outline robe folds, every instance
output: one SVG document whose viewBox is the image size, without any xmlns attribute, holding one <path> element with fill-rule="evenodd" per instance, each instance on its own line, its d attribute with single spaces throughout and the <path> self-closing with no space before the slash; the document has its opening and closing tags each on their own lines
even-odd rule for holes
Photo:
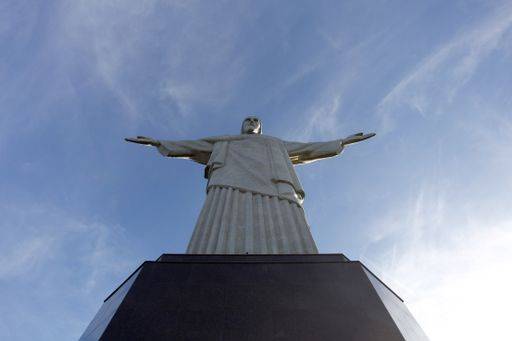
<svg viewBox="0 0 512 341">
<path fill-rule="evenodd" d="M 317 249 L 313 240 L 303 212 L 302 204 L 305 194 L 294 169 L 294 164 L 301 164 L 338 155 L 343 149 L 342 140 L 306 143 L 284 141 L 274 137 L 263 135 L 244 134 L 240 135 L 211 137 L 196 140 L 170 141 L 161 140 L 158 149 L 163 156 L 187 158 L 206 166 L 205 172 L 208 182 L 206 187 L 207 197 L 188 247 L 187 253 L 222 253 L 226 254 L 241 253 L 267 253 L 271 254 L 294 253 L 318 253 Z"/>
</svg>

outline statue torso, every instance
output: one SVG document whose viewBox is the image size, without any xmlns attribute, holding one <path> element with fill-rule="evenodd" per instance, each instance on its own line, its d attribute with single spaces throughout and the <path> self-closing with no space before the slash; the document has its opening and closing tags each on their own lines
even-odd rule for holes
<svg viewBox="0 0 512 341">
<path fill-rule="evenodd" d="M 276 196 L 296 202 L 300 204 L 302 200 L 303 192 L 294 170 L 283 142 L 279 139 L 264 135 L 239 135 L 216 141 L 210 158 L 208 162 L 209 174 L 208 189 L 214 186 L 220 186 L 233 187 L 242 190 L 272 196 Z"/>
</svg>

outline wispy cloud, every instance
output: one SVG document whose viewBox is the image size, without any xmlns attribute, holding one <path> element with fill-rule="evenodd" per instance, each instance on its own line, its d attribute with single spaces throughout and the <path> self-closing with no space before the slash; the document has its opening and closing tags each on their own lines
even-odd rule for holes
<svg viewBox="0 0 512 341">
<path fill-rule="evenodd" d="M 307 112 L 308 117 L 305 123 L 301 127 L 299 131 L 295 131 L 293 135 L 294 139 L 306 141 L 310 140 L 313 136 L 318 135 L 323 136 L 323 140 L 334 136 L 336 132 L 339 132 L 338 128 L 340 124 L 338 115 L 342 99 L 342 94 L 332 94 L 332 97 L 326 98 L 324 103 L 319 103 Z"/>
<path fill-rule="evenodd" d="M 288 132 L 286 137 L 292 140 L 307 141 L 316 138 L 323 140 L 331 138 L 339 138 L 342 131 L 343 123 L 343 99 L 347 89 L 356 76 L 356 70 L 351 70 L 344 73 L 340 73 L 330 79 L 323 90 L 315 99 L 311 100 L 307 108 L 304 108 L 303 119 L 299 127 Z"/>
<path fill-rule="evenodd" d="M 344 107 L 347 97 L 354 95 L 350 92 L 360 81 L 364 70 L 360 69 L 363 65 L 357 62 L 368 52 L 368 48 L 378 39 L 381 33 L 373 34 L 358 42 L 354 43 L 345 40 L 344 32 L 330 32 L 320 29 L 318 33 L 318 38 L 324 41 L 327 49 L 317 52 L 309 62 L 303 65 L 281 83 L 276 94 L 306 77 L 314 73 L 317 77 L 321 75 L 321 80 L 322 87 L 306 95 L 310 97 L 307 102 L 307 107 L 301 108 L 302 120 L 299 128 L 289 131 L 286 136 L 291 139 L 307 141 L 313 139 L 323 140 L 344 137 L 339 134 L 350 133 L 344 130 L 350 110 Z M 355 117 L 350 118 L 355 122 Z"/>
<path fill-rule="evenodd" d="M 512 25 L 512 6 L 508 2 L 498 8 L 491 14 L 474 27 L 462 31 L 453 39 L 439 48 L 425 59 L 397 83 L 378 104 L 378 113 L 381 123 L 381 131 L 386 132 L 393 129 L 397 113 L 407 107 L 423 116 L 439 114 L 449 110 L 449 106 L 464 85 L 471 79 L 479 65 L 495 50 L 501 47 L 502 38 Z"/>
<path fill-rule="evenodd" d="M 122 111 L 132 123 L 148 121 L 157 126 L 164 125 L 172 130 L 180 129 L 198 106 L 207 104 L 210 108 L 221 106 L 236 93 L 236 86 L 244 73 L 244 54 L 237 48 L 240 33 L 238 28 L 243 21 L 250 20 L 252 14 L 241 4 L 224 4 L 220 6 L 212 6 L 196 2 L 173 1 L 169 2 L 139 1 L 118 2 L 85 1 L 65 5 L 62 10 L 63 25 L 67 33 L 67 39 L 64 44 L 72 44 L 72 48 L 85 51 L 93 61 L 92 68 L 122 105 Z M 223 13 L 225 7 L 235 15 L 225 16 L 221 22 L 215 19 Z M 154 111 L 160 107 L 166 107 L 164 112 Z M 173 121 L 178 120 L 182 123 L 177 126 Z"/>
<path fill-rule="evenodd" d="M 0 335 L 12 339 L 29 339 L 35 329 L 40 333 L 40 339 L 70 339 L 77 338 L 85 327 L 85 322 L 91 318 L 101 302 L 101 298 L 114 288 L 113 283 L 121 281 L 126 274 L 135 267 L 136 263 L 126 251 L 130 249 L 122 228 L 98 222 L 92 222 L 74 217 L 69 213 L 47 204 L 21 203 L 2 203 L 0 208 L 2 239 L 0 246 L 2 253 L 0 257 L 0 287 L 4 296 L 0 311 L 3 321 L 0 325 Z M 55 316 L 66 316 L 65 323 L 51 323 Z M 23 321 L 25 328 L 19 328 L 19 321 Z"/>
<path fill-rule="evenodd" d="M 18 277 L 31 272 L 36 268 L 45 264 L 50 256 L 53 248 L 54 238 L 49 236 L 42 237 L 34 237 L 21 241 L 11 246 L 13 247 L 3 249 L 4 253 L 0 259 L 0 279 L 5 280 Z"/>
<path fill-rule="evenodd" d="M 509 113 L 510 107 L 505 107 L 498 110 L 493 108 L 487 109 L 489 105 L 487 104 L 477 108 L 486 114 L 476 119 L 471 120 L 471 122 L 461 122 L 460 125 L 464 131 L 472 136 L 473 145 L 472 146 L 481 159 L 489 163 L 488 168 L 492 170 L 495 175 L 495 179 L 499 179 L 501 188 L 506 189 L 512 189 L 512 175 L 509 170 L 512 168 L 512 161 L 510 149 L 512 145 L 512 117 Z"/>
</svg>

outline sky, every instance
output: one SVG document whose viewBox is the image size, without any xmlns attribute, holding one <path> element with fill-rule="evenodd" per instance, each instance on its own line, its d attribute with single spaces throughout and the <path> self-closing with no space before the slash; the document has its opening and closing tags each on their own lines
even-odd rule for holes
<svg viewBox="0 0 512 341">
<path fill-rule="evenodd" d="M 205 196 L 204 167 L 187 160 L 164 158 L 151 148 L 123 142 L 125 136 L 143 135 L 161 139 L 188 139 L 238 133 L 244 116 L 260 116 L 265 134 L 296 141 L 326 141 L 362 131 L 378 133 L 373 139 L 348 147 L 340 157 L 296 167 L 306 193 L 305 212 L 320 253 L 340 252 L 363 263 L 401 296 L 431 340 L 512 340 L 509 326 L 512 279 L 512 71 L 512 1 L 191 1 L 101 0 L 51 1 L 4 0 L 0 4 L 0 253 L 0 340 L 77 340 L 107 295 L 145 260 L 153 260 L 163 253 L 184 253 Z"/>
</svg>

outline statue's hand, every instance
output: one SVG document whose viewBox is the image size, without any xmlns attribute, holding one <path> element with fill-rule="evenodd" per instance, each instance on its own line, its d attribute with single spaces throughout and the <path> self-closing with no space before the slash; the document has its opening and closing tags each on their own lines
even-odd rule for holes
<svg viewBox="0 0 512 341">
<path fill-rule="evenodd" d="M 368 139 L 376 135 L 377 134 L 373 133 L 365 134 L 361 132 L 361 133 L 354 134 L 347 137 L 342 140 L 342 144 L 345 145 L 347 145 L 363 141 L 364 140 Z"/>
<path fill-rule="evenodd" d="M 151 138 L 142 136 L 138 136 L 134 138 L 125 138 L 125 140 L 129 142 L 141 144 L 154 146 L 157 147 L 160 145 L 160 142 Z"/>
</svg>

